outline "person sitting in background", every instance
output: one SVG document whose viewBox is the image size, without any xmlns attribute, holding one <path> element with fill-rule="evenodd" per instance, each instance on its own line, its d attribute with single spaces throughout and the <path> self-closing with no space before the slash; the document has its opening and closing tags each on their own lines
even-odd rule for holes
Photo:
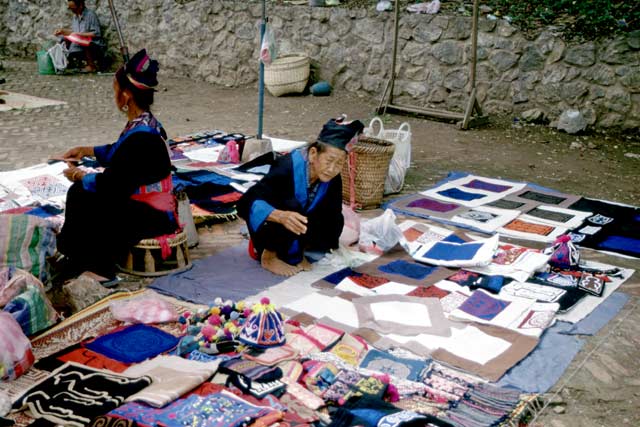
<svg viewBox="0 0 640 427">
<path fill-rule="evenodd" d="M 304 255 L 306 250 L 326 252 L 337 247 L 344 222 L 342 214 L 342 184 L 340 174 L 347 156 L 347 145 L 364 127 L 360 121 L 346 122 L 342 119 L 332 119 L 324 125 L 316 141 L 306 149 L 296 150 L 277 159 L 267 175 L 244 194 L 237 204 L 238 213 L 247 223 L 252 242 L 263 267 L 274 274 L 289 276 L 311 267 Z"/>
<path fill-rule="evenodd" d="M 98 64 L 103 60 L 105 48 L 105 42 L 101 35 L 100 23 L 95 12 L 85 7 L 85 0 L 73 0 L 67 2 L 68 9 L 74 14 L 71 29 L 65 28 L 56 29 L 53 35 L 61 36 L 67 41 L 68 57 L 71 63 L 77 63 L 86 62 L 86 66 L 81 70 L 84 72 L 96 72 L 98 69 Z"/>
<path fill-rule="evenodd" d="M 154 98 L 154 88 L 157 84 L 158 62 L 150 59 L 144 49 L 137 53 L 116 72 L 113 84 L 116 106 L 127 115 L 128 122 L 116 143 L 93 147 L 85 146 L 71 149 L 61 157 L 69 163 L 69 168 L 64 170 L 64 175 L 73 183 L 67 194 L 64 225 L 57 239 L 58 250 L 69 259 L 69 265 L 78 272 L 87 270 L 108 278 L 115 278 L 115 264 L 126 255 L 127 250 L 142 239 L 175 233 L 178 228 L 175 198 L 172 191 L 171 162 L 164 129 L 150 111 Z M 100 165 L 106 169 L 100 173 L 87 173 L 73 164 L 87 156 L 94 156 Z"/>
</svg>

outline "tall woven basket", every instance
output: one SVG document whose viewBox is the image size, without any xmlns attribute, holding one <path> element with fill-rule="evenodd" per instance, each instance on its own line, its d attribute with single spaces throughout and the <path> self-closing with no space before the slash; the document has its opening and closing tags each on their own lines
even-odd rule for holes
<svg viewBox="0 0 640 427">
<path fill-rule="evenodd" d="M 307 85 L 310 73 L 310 62 L 308 57 L 300 55 L 288 55 L 276 58 L 271 64 L 265 66 L 265 72 L 264 76 L 266 88 L 272 95 L 276 97 L 291 93 L 302 93 Z"/>
<path fill-rule="evenodd" d="M 373 209 L 378 207 L 382 202 L 385 180 L 387 176 L 390 162 L 394 152 L 395 147 L 392 142 L 361 135 L 356 143 L 352 146 L 342 171 L 342 196 L 344 202 L 355 208 L 366 209 Z"/>
</svg>

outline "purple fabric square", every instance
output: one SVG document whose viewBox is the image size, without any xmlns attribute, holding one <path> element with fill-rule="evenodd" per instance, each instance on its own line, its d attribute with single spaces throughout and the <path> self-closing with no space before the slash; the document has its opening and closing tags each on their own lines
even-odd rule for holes
<svg viewBox="0 0 640 427">
<path fill-rule="evenodd" d="M 483 292 L 475 291 L 459 308 L 460 310 L 484 320 L 490 321 L 506 308 L 511 303 L 509 302 L 493 298 L 485 293 Z"/>
<path fill-rule="evenodd" d="M 463 191 L 457 188 L 450 188 L 446 190 L 438 191 L 438 194 L 450 198 L 458 200 L 469 201 L 475 200 L 487 197 L 486 195 L 482 194 L 472 193 Z"/>
<path fill-rule="evenodd" d="M 495 184 L 480 180 L 474 179 L 468 183 L 463 185 L 465 187 L 475 189 L 483 190 L 492 192 L 499 193 L 506 191 L 512 188 L 511 186 Z"/>
<path fill-rule="evenodd" d="M 412 201 L 406 206 L 412 208 L 419 208 L 436 212 L 448 212 L 459 208 L 459 205 L 451 203 L 444 203 L 429 199 L 423 198 Z"/>
</svg>

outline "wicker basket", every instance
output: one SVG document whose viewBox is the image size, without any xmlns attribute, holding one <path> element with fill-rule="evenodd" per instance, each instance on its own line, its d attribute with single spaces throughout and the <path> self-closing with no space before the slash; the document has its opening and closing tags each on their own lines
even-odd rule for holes
<svg viewBox="0 0 640 427">
<path fill-rule="evenodd" d="M 390 162 L 395 148 L 392 142 L 364 136 L 360 136 L 358 140 L 351 149 L 348 159 L 342 170 L 342 194 L 344 202 L 355 208 L 366 209 L 373 209 L 378 207 L 382 202 L 385 180 L 387 176 Z"/>
<path fill-rule="evenodd" d="M 310 72 L 310 62 L 308 57 L 299 55 L 280 56 L 269 65 L 265 66 L 265 72 L 264 76 L 265 86 L 272 95 L 276 97 L 291 93 L 302 93 L 306 87 Z"/>
</svg>

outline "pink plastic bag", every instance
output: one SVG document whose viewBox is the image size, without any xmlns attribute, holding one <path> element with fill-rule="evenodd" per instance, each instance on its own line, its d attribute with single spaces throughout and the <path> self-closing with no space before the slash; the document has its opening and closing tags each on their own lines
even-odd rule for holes
<svg viewBox="0 0 640 427">
<path fill-rule="evenodd" d="M 110 309 L 113 316 L 118 320 L 131 323 L 158 323 L 176 321 L 178 318 L 178 314 L 173 305 L 167 301 L 155 296 L 141 296 L 119 301 L 111 302 Z"/>
<path fill-rule="evenodd" d="M 234 139 L 226 143 L 224 150 L 219 154 L 218 162 L 223 163 L 232 163 L 236 164 L 240 162 L 240 157 L 238 144 Z"/>
<path fill-rule="evenodd" d="M 25 336 L 20 326 L 10 313 L 0 312 L 0 380 L 4 381 L 9 380 L 14 380 L 26 372 L 34 364 L 34 357 L 29 339 Z"/>
<path fill-rule="evenodd" d="M 345 246 L 349 246 L 354 244 L 359 241 L 360 229 L 360 218 L 356 212 L 351 208 L 343 204 L 342 207 L 342 213 L 344 220 L 344 226 L 341 234 L 339 240 L 340 244 Z"/>
</svg>

